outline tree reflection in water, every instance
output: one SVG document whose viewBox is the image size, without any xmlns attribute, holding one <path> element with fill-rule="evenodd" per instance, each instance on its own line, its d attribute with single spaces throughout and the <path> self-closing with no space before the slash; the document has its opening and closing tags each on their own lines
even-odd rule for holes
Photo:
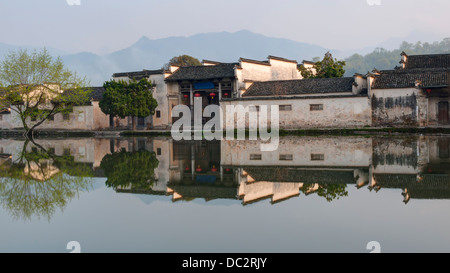
<svg viewBox="0 0 450 273">
<path fill-rule="evenodd" d="M 49 221 L 58 209 L 62 212 L 73 198 L 77 198 L 81 192 L 88 191 L 92 186 L 92 181 L 93 173 L 92 169 L 85 165 L 76 163 L 73 156 L 68 155 L 58 156 L 47 150 L 35 142 L 30 143 L 27 139 L 24 143 L 22 150 L 18 159 L 13 161 L 12 158 L 0 165 L 0 174 L 1 178 L 0 189 L 0 201 L 4 209 L 8 210 L 14 219 L 30 220 L 34 216 L 40 219 L 42 217 Z M 28 146 L 32 148 L 29 152 Z"/>
<path fill-rule="evenodd" d="M 348 195 L 348 191 L 346 190 L 347 186 L 347 184 L 305 184 L 300 190 L 306 195 L 308 195 L 314 193 L 321 197 L 325 198 L 328 202 L 331 202 L 335 200 L 339 200 L 342 197 L 347 197 Z"/>
<path fill-rule="evenodd" d="M 104 171 L 107 178 L 106 185 L 107 186 L 116 190 L 120 189 L 145 190 L 151 189 L 155 181 L 155 169 L 158 167 L 159 163 L 155 153 L 144 150 L 133 152 L 128 152 L 123 149 L 119 152 L 115 152 L 107 155 L 103 158 L 100 166 Z"/>
</svg>

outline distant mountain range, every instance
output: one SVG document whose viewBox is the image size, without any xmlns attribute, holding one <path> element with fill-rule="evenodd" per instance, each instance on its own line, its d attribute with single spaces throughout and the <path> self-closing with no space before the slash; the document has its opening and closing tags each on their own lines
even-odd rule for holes
<svg viewBox="0 0 450 273">
<path fill-rule="evenodd" d="M 334 50 L 311 44 L 298 42 L 287 39 L 270 37 L 243 30 L 233 33 L 223 32 L 199 34 L 188 37 L 172 37 L 152 40 L 144 36 L 134 44 L 127 48 L 105 55 L 101 55 L 85 52 L 74 54 L 69 54 L 63 51 L 52 48 L 47 49 L 55 56 L 61 56 L 68 68 L 75 71 L 81 75 L 86 75 L 90 80 L 92 85 L 97 86 L 110 79 L 113 73 L 133 71 L 159 69 L 173 57 L 185 54 L 193 56 L 201 60 L 205 59 L 223 62 L 237 62 L 240 57 L 259 60 L 264 60 L 270 55 L 296 60 L 300 63 L 304 60 L 311 60 L 315 57 L 322 57 L 328 51 L 340 59 L 356 53 L 364 54 L 371 52 L 373 48 L 368 48 L 353 52 Z M 8 50 L 22 48 L 32 49 L 36 47 L 19 47 L 0 43 L 0 60 L 6 54 Z"/>
<path fill-rule="evenodd" d="M 172 37 L 152 40 L 144 36 L 128 48 L 105 55 L 101 55 L 85 52 L 74 54 L 69 54 L 53 49 L 48 48 L 52 54 L 61 56 L 68 68 L 75 71 L 81 75 L 86 75 L 91 81 L 91 85 L 102 85 L 104 81 L 109 80 L 113 73 L 133 71 L 139 71 L 145 69 L 159 69 L 173 57 L 185 54 L 193 56 L 201 60 L 205 59 L 223 62 L 237 62 L 241 57 L 259 60 L 265 60 L 270 55 L 298 60 L 300 62 L 324 55 L 329 50 L 319 46 L 280 38 L 273 38 L 243 30 L 234 33 L 224 32 L 200 34 L 187 37 Z M 0 44 L 0 58 L 7 53 L 8 45 Z M 17 49 L 17 46 L 8 46 L 12 49 Z M 32 50 L 33 47 L 26 47 Z M 338 52 L 331 50 L 332 53 Z"/>
</svg>

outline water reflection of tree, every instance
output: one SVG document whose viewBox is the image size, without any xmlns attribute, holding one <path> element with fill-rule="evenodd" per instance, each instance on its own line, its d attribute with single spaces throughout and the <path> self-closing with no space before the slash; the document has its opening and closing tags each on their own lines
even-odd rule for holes
<svg viewBox="0 0 450 273">
<path fill-rule="evenodd" d="M 325 198 L 328 202 L 332 202 L 332 201 L 340 199 L 342 197 L 347 197 L 348 195 L 348 191 L 346 190 L 347 186 L 346 184 L 305 184 L 301 189 L 302 192 L 306 195 L 314 193 L 321 197 Z"/>
<path fill-rule="evenodd" d="M 154 171 L 158 167 L 159 163 L 154 152 L 150 152 L 144 150 L 136 152 L 127 152 L 124 150 L 106 155 L 103 159 L 100 166 L 104 171 L 107 178 L 106 185 L 116 190 L 118 189 L 131 188 L 135 190 L 144 190 L 149 189 L 152 187 L 155 180 L 155 175 Z"/>
<path fill-rule="evenodd" d="M 0 201 L 3 207 L 9 211 L 14 218 L 21 219 L 30 220 L 32 216 L 45 218 L 49 221 L 58 208 L 63 211 L 67 205 L 73 198 L 78 197 L 80 192 L 87 191 L 92 185 L 92 181 L 90 178 L 93 174 L 92 169 L 84 165 L 75 163 L 73 156 L 68 155 L 58 156 L 48 151 L 38 144 L 33 142 L 33 148 L 31 152 L 27 151 L 27 146 L 31 143 L 25 140 L 22 150 L 18 159 L 13 162 L 12 160 L 0 166 L 0 175 L 1 179 L 0 188 Z"/>
</svg>

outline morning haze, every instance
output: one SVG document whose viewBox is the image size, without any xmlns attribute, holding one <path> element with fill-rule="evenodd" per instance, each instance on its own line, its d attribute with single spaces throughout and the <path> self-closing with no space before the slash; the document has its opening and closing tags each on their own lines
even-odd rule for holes
<svg viewBox="0 0 450 273">
<path fill-rule="evenodd" d="M 90 52 L 102 55 L 126 48 L 144 36 L 155 39 L 177 36 L 189 36 L 200 33 L 217 32 L 235 32 L 243 29 L 273 37 L 286 38 L 294 41 L 311 43 L 327 48 L 350 50 L 374 46 L 396 37 L 405 38 L 411 33 L 422 33 L 435 40 L 450 36 L 446 27 L 450 24 L 447 12 L 450 7 L 450 2 L 442 0 L 422 1 L 391 0 L 368 1 L 372 3 L 381 2 L 381 5 L 369 5 L 367 0 L 333 0 L 311 1 L 287 0 L 276 1 L 258 0 L 244 0 L 213 1 L 195 0 L 146 1 L 136 0 L 126 1 L 110 0 L 80 0 L 81 5 L 70 5 L 64 0 L 45 0 L 35 1 L 20 0 L 0 2 L 0 8 L 3 12 L 0 23 L 9 27 L 2 29 L 0 42 L 9 44 L 53 47 L 71 53 Z"/>
</svg>

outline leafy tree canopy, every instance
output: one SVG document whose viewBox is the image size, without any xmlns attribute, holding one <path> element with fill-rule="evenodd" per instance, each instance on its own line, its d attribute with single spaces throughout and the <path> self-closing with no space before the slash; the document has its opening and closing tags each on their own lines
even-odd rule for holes
<svg viewBox="0 0 450 273">
<path fill-rule="evenodd" d="M 439 42 L 427 43 L 418 42 L 414 44 L 413 43 L 403 42 L 398 49 L 392 50 L 387 50 L 383 48 L 377 48 L 372 52 L 366 55 L 355 54 L 345 59 L 346 65 L 345 67 L 347 76 L 351 76 L 357 73 L 366 73 L 375 69 L 382 70 L 388 70 L 393 69 L 397 66 L 399 66 L 400 54 L 404 51 L 409 55 L 432 54 L 443 54 L 450 53 L 450 38 L 446 38 Z"/>
<path fill-rule="evenodd" d="M 124 118 L 128 116 L 137 117 L 146 117 L 150 115 L 154 115 L 155 111 L 158 105 L 157 101 L 153 98 L 152 91 L 152 84 L 149 80 L 144 78 L 138 81 L 134 80 L 130 80 L 129 82 L 112 80 L 104 83 L 105 92 L 104 92 L 102 100 L 99 102 L 99 106 L 104 113 L 110 115 Z M 135 129 L 135 121 L 133 117 L 133 129 Z"/>
<path fill-rule="evenodd" d="M 106 185 L 116 190 L 120 188 L 127 188 L 131 186 L 132 189 L 139 190 L 149 190 L 153 185 L 155 178 L 154 170 L 158 167 L 159 163 L 154 152 L 144 151 L 146 150 L 135 152 L 127 152 L 123 149 L 122 151 L 106 155 L 103 159 L 100 166 L 104 171 L 107 178 Z"/>
<path fill-rule="evenodd" d="M 167 69 L 172 65 L 177 66 L 201 66 L 202 64 L 197 58 L 187 55 L 181 55 L 179 56 L 174 57 L 163 67 Z"/>
<path fill-rule="evenodd" d="M 75 198 L 82 192 L 88 191 L 92 186 L 92 179 L 93 173 L 92 169 L 85 166 L 74 161 L 73 156 L 68 155 L 58 156 L 46 150 L 41 146 L 35 142 L 31 145 L 32 149 L 28 149 L 30 143 L 27 139 L 24 143 L 22 151 L 17 159 L 13 161 L 9 160 L 0 165 L 0 176 L 3 177 L 0 186 L 0 202 L 5 209 L 7 209 L 14 218 L 19 219 L 30 220 L 32 216 L 44 217 L 49 221 L 54 213 L 59 209 L 63 211 L 70 201 Z"/>
<path fill-rule="evenodd" d="M 302 66 L 299 69 L 304 79 L 305 78 L 336 78 L 343 77 L 345 73 L 344 67 L 346 63 L 343 61 L 339 61 L 336 59 L 334 59 L 331 53 L 327 52 L 322 60 L 315 63 L 312 69 L 306 68 Z"/>
<path fill-rule="evenodd" d="M 329 184 L 327 185 L 319 185 L 318 189 L 314 192 L 319 196 L 325 198 L 328 202 L 332 202 L 333 200 L 337 200 L 341 197 L 347 197 L 348 195 L 348 191 L 346 190 L 347 186 L 346 184 Z M 309 191 L 314 188 L 314 184 L 305 184 L 301 189 L 302 192 L 306 194 Z"/>
<path fill-rule="evenodd" d="M 54 59 L 44 47 L 42 50 L 30 52 L 26 50 L 10 51 L 0 63 L 0 86 L 3 86 L 0 95 L 0 108 L 8 107 L 18 114 L 23 125 L 27 132 L 27 136 L 32 136 L 32 131 L 46 120 L 59 113 L 68 113 L 72 111 L 73 106 L 79 105 L 83 105 L 89 102 L 90 89 L 86 87 L 87 83 L 86 79 L 80 77 L 74 72 L 69 71 L 64 65 L 60 57 Z"/>
</svg>

